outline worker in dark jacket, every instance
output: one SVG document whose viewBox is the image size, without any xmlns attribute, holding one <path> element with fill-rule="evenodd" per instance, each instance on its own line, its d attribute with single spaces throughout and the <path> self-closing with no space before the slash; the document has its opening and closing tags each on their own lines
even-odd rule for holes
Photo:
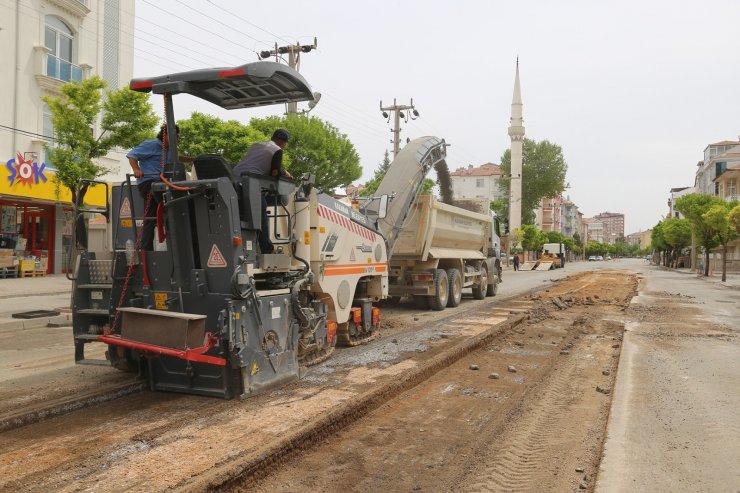
<svg viewBox="0 0 740 493">
<path fill-rule="evenodd" d="M 233 171 L 237 178 L 246 172 L 268 176 L 293 178 L 291 174 L 282 168 L 283 151 L 289 140 L 289 133 L 283 129 L 279 129 L 274 132 L 270 141 L 254 143 L 244 157 L 235 167 Z M 260 249 L 263 254 L 273 253 L 274 247 L 270 239 L 267 211 L 267 202 L 263 193 L 261 198 L 262 208 L 262 222 L 259 240 Z"/>
</svg>

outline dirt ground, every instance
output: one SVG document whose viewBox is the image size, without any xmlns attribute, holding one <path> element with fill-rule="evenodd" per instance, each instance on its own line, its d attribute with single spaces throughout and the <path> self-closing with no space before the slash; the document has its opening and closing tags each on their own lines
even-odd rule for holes
<svg viewBox="0 0 740 493">
<path fill-rule="evenodd" d="M 636 288 L 636 276 L 614 270 L 579 274 L 537 295 L 500 302 L 496 297 L 481 301 L 465 300 L 458 309 L 419 313 L 410 303 L 384 310 L 382 337 L 366 346 L 339 350 L 300 382 L 248 400 L 222 401 L 202 397 L 144 392 L 0 434 L 0 491 L 131 491 L 196 490 L 220 484 L 235 491 L 254 487 L 251 476 L 223 484 L 229 476 L 238 474 L 243 465 L 260 460 L 281 444 L 379 388 L 390 386 L 462 342 L 492 330 L 491 342 L 382 404 L 357 410 L 353 424 L 324 434 L 319 442 L 294 444 L 296 452 L 272 466 L 257 487 L 260 491 L 415 490 L 548 490 L 591 489 L 599 462 L 624 323 L 623 310 Z M 532 314 L 530 319 L 511 330 L 496 333 L 496 326 L 525 311 Z"/>
<path fill-rule="evenodd" d="M 578 276 L 530 299 L 533 318 L 513 331 L 465 357 L 412 390 L 401 395 L 324 443 L 263 480 L 254 490 L 248 481 L 231 489 L 238 491 L 553 491 L 592 490 L 600 456 L 624 324 L 622 314 L 636 287 L 636 278 L 623 273 L 607 272 Z"/>
</svg>

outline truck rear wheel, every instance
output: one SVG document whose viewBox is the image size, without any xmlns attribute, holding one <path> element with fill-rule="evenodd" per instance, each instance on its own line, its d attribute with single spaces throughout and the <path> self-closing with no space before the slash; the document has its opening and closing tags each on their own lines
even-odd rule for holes
<svg viewBox="0 0 740 493">
<path fill-rule="evenodd" d="M 478 284 L 472 286 L 472 290 L 473 298 L 477 300 L 481 300 L 485 298 L 488 285 L 488 275 L 486 267 L 482 265 Z"/>
<path fill-rule="evenodd" d="M 491 297 L 491 296 L 495 296 L 497 294 L 498 284 L 499 283 L 496 283 L 492 284 L 488 284 L 486 290 L 486 296 Z"/>
<path fill-rule="evenodd" d="M 459 270 L 454 268 L 447 270 L 449 292 L 447 304 L 448 307 L 458 307 L 462 298 L 462 278 Z"/>
<path fill-rule="evenodd" d="M 447 305 L 449 294 L 449 288 L 448 277 L 446 271 L 442 269 L 437 269 L 435 272 L 435 277 L 434 281 L 435 291 L 434 295 L 429 300 L 429 304 L 431 309 L 439 311 L 443 310 Z"/>
</svg>

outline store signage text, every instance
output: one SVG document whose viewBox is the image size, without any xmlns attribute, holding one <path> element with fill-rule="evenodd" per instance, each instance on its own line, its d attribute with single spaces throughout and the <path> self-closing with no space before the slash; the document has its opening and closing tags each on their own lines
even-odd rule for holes
<svg viewBox="0 0 740 493">
<path fill-rule="evenodd" d="M 47 182 L 47 178 L 44 173 L 46 165 L 43 163 L 39 165 L 31 159 L 26 160 L 20 153 L 17 153 L 17 159 L 11 159 L 6 162 L 6 167 L 9 173 L 7 177 L 12 187 L 16 183 L 20 183 L 24 185 L 33 186 L 33 184 L 39 184 L 40 181 Z"/>
</svg>

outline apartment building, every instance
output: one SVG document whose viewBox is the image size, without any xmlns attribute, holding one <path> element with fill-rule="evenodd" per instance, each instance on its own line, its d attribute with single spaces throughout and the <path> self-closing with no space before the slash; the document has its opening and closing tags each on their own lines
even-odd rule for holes
<svg viewBox="0 0 740 493">
<path fill-rule="evenodd" d="M 583 214 L 579 211 L 577 206 L 567 197 L 561 204 L 561 216 L 562 220 L 561 225 L 561 233 L 567 237 L 573 237 L 577 232 L 583 240 L 582 229 Z"/>
<path fill-rule="evenodd" d="M 604 243 L 613 244 L 624 238 L 624 214 L 608 212 L 604 212 L 594 216 L 594 219 L 603 223 L 603 227 Z"/>
<path fill-rule="evenodd" d="M 695 187 L 696 193 L 702 194 L 719 196 L 719 185 L 715 179 L 720 175 L 729 167 L 734 167 L 740 164 L 740 141 L 731 141 L 727 140 L 708 145 L 704 150 L 704 159 L 697 164 L 697 169 L 695 181 Z"/>
<path fill-rule="evenodd" d="M 668 202 L 668 207 L 669 209 L 667 217 L 678 218 L 683 218 L 684 216 L 675 210 L 675 204 L 677 199 L 684 195 L 690 194 L 695 192 L 695 187 L 678 187 L 670 189 L 670 196 Z"/>
<path fill-rule="evenodd" d="M 552 231 L 561 232 L 562 228 L 562 204 L 564 200 L 562 197 L 555 197 L 553 198 L 543 198 L 540 203 L 540 207 L 535 211 L 535 223 L 538 228 L 544 232 L 548 232 Z"/>
<path fill-rule="evenodd" d="M 595 218 L 583 218 L 584 236 L 583 234 L 584 242 L 583 240 L 584 245 L 590 242 L 601 243 L 605 243 L 605 227 L 603 222 Z"/>
<path fill-rule="evenodd" d="M 450 173 L 453 193 L 455 199 L 478 199 L 483 198 L 492 201 L 505 198 L 505 194 L 499 189 L 499 180 L 503 174 L 500 166 L 493 163 L 487 163 L 477 167 L 470 165 L 466 168 L 459 168 Z"/>
<path fill-rule="evenodd" d="M 134 2 L 121 0 L 20 0 L 0 2 L 0 58 L 6 68 L 6 76 L 0 79 L 0 152 L 4 166 L 0 166 L 0 239 L 4 245 L 25 246 L 23 253 L 48 258 L 48 272 L 62 272 L 62 260 L 71 245 L 73 212 L 70 193 L 56 185 L 54 164 L 47 159 L 47 145 L 53 144 L 54 132 L 50 113 L 41 98 L 45 95 L 59 96 L 62 84 L 99 74 L 108 84 L 109 88 L 117 88 L 127 84 L 133 74 Z M 119 151 L 97 161 L 108 169 L 114 177 L 128 169 L 124 153 Z M 104 203 L 104 193 L 90 192 L 88 200 Z"/>
</svg>

